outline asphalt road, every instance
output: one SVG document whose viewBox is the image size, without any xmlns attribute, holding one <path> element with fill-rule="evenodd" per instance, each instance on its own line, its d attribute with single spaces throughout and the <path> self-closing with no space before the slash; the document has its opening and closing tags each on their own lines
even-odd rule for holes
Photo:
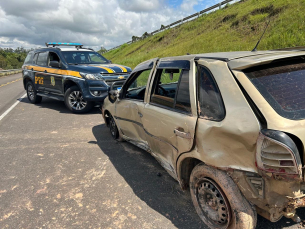
<svg viewBox="0 0 305 229">
<path fill-rule="evenodd" d="M 41 104 L 35 105 L 31 104 L 25 98 L 0 121 L 0 228 L 121 228 L 207 228 L 200 220 L 192 205 L 189 192 L 181 191 L 177 182 L 169 176 L 163 168 L 147 153 L 126 142 L 119 143 L 113 140 L 101 117 L 100 111 L 96 108 L 90 114 L 82 115 L 71 114 L 65 107 L 63 102 L 44 99 Z M 0 77 L 0 116 L 25 93 L 20 78 L 21 74 L 5 77 Z M 299 228 L 300 224 L 294 224 L 291 220 L 283 219 L 276 223 L 272 223 L 258 216 L 258 228 Z M 305 210 L 300 210 L 300 216 L 305 219 Z"/>
<path fill-rule="evenodd" d="M 1 115 L 14 103 L 24 94 L 25 94 L 25 90 L 23 89 L 22 82 L 22 77 L 21 73 L 17 74 L 5 76 L 0 77 L 0 115 Z"/>
</svg>

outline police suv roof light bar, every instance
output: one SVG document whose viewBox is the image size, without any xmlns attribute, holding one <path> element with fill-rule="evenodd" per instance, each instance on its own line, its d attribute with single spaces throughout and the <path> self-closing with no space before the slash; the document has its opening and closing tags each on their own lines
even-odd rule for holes
<svg viewBox="0 0 305 229">
<path fill-rule="evenodd" d="M 51 42 L 47 42 L 49 43 L 45 43 L 47 47 L 52 46 L 52 47 L 59 46 L 75 46 L 77 48 L 82 48 L 83 45 L 79 43 L 65 43 Z"/>
</svg>

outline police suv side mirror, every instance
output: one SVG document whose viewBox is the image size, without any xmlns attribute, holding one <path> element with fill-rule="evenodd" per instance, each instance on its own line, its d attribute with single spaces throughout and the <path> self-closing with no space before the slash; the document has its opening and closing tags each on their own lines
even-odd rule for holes
<svg viewBox="0 0 305 229">
<path fill-rule="evenodd" d="M 61 67 L 60 63 L 57 61 L 50 61 L 50 67 L 59 68 Z"/>
</svg>

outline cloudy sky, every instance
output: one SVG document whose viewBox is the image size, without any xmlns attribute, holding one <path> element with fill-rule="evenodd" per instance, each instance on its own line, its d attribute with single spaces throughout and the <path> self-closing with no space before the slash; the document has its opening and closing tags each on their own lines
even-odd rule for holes
<svg viewBox="0 0 305 229">
<path fill-rule="evenodd" d="M 51 0 L 0 0 L 0 47 L 3 48 L 9 47 L 14 48 L 18 47 L 31 48 L 44 46 L 44 42 L 79 42 L 88 47 L 91 47 L 97 50 L 102 46 L 108 49 L 131 40 L 132 35 L 140 36 L 145 32 L 151 32 L 160 28 L 161 24 L 167 25 L 186 16 L 199 11 L 222 1 L 220 0 Z"/>
</svg>

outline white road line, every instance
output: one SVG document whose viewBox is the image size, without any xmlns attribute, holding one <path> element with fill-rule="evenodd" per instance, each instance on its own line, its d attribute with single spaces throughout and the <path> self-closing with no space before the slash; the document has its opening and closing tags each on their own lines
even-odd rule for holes
<svg viewBox="0 0 305 229">
<path fill-rule="evenodd" d="M 28 94 L 24 94 L 23 96 L 18 99 L 18 101 L 17 101 L 8 109 L 0 116 L 0 121 L 12 110 L 14 110 L 12 109 L 18 105 L 18 103 Z"/>
</svg>

